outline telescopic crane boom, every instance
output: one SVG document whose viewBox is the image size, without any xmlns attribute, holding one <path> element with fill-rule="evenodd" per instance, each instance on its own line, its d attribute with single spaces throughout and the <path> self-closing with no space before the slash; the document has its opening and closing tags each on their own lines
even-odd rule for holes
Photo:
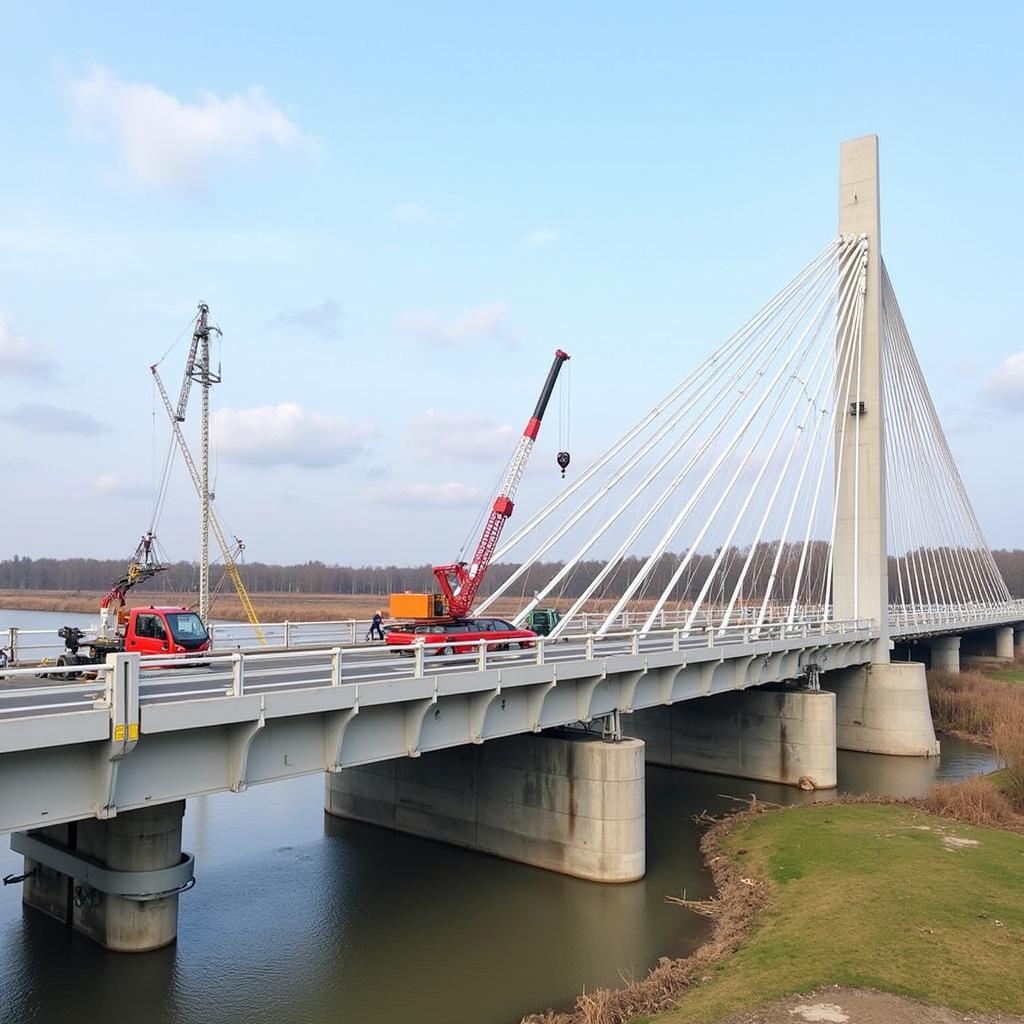
<svg viewBox="0 0 1024 1024">
<path fill-rule="evenodd" d="M 448 615 L 457 618 L 465 616 L 472 607 L 478 590 L 488 569 L 505 523 L 513 512 L 515 495 L 537 438 L 542 420 L 563 364 L 571 357 L 558 348 L 539 398 L 508 467 L 501 490 L 493 505 L 471 563 L 462 562 L 432 567 L 447 605 Z"/>
</svg>

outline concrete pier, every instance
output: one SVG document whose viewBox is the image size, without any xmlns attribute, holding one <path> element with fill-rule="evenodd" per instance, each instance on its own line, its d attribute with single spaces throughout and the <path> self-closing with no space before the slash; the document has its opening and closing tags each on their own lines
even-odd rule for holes
<svg viewBox="0 0 1024 1024">
<path fill-rule="evenodd" d="M 141 952 L 156 949 L 173 942 L 177 935 L 178 893 L 154 899 L 129 899 L 99 891 L 73 877 L 26 857 L 23 903 L 60 920 L 112 951 Z M 181 836 L 185 801 L 178 801 L 123 813 L 112 819 L 90 819 L 37 831 L 30 835 L 53 841 L 69 851 L 114 872 L 149 872 L 178 866 L 182 861 Z"/>
<path fill-rule="evenodd" d="M 458 845 L 581 878 L 603 882 L 625 882 L 642 878 L 645 866 L 644 744 L 628 737 L 615 744 L 590 735 L 567 732 L 517 736 L 353 768 L 326 775 L 325 809 L 328 813 Z"/>
<path fill-rule="evenodd" d="M 649 762 L 662 765 L 820 789 L 837 787 L 836 744 L 836 697 L 832 692 L 773 688 L 760 688 L 728 693 L 637 712 L 629 719 L 629 729 L 646 743 Z"/>
<path fill-rule="evenodd" d="M 1014 627 L 1013 651 L 1015 658 L 1024 658 L 1024 628 L 1018 627 Z"/>
<path fill-rule="evenodd" d="M 1013 627 L 1009 626 L 995 629 L 995 657 L 1008 660 L 1012 660 L 1014 656 L 1014 647 L 1015 631 Z"/>
<path fill-rule="evenodd" d="M 836 694 L 836 737 L 839 748 L 863 752 L 910 756 L 938 756 L 939 748 L 931 717 L 924 664 L 915 662 L 873 663 L 828 673 L 822 677 L 822 686 Z"/>
<path fill-rule="evenodd" d="M 933 638 L 928 642 L 931 657 L 930 664 L 932 669 L 956 673 L 960 673 L 960 649 L 961 639 L 957 636 L 947 636 Z"/>
</svg>

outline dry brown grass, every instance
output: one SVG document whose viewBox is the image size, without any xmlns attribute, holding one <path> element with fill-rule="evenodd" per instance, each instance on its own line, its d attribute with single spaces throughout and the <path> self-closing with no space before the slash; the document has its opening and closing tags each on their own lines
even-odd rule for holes
<svg viewBox="0 0 1024 1024">
<path fill-rule="evenodd" d="M 961 781 L 936 783 L 931 786 L 926 796 L 915 802 L 923 809 L 933 814 L 978 826 L 1018 830 L 1022 823 L 1022 818 L 1015 811 L 1009 800 L 987 777 L 973 777 Z"/>
<path fill-rule="evenodd" d="M 991 678 L 975 670 L 959 673 L 932 671 L 928 673 L 929 698 L 936 728 L 942 731 L 956 733 L 992 746 L 1003 770 L 1003 788 L 1014 808 L 1024 813 L 1024 686 Z M 956 799 L 970 801 L 970 794 L 963 794 Z"/>
<path fill-rule="evenodd" d="M 1002 785 L 1005 793 L 1016 808 L 1024 812 L 1024 701 L 1004 707 L 994 721 L 991 731 L 991 740 L 998 760 L 1003 769 L 1002 776 Z"/>
<path fill-rule="evenodd" d="M 370 619 L 377 610 L 387 610 L 388 596 L 372 595 L 279 593 L 264 592 L 252 594 L 252 601 L 262 622 L 336 621 L 351 619 Z M 0 608 L 56 612 L 97 613 L 103 593 L 96 591 L 22 590 L 0 590 Z M 141 607 L 156 604 L 194 606 L 197 599 L 194 593 L 159 590 L 146 590 L 133 593 L 128 600 L 129 607 Z M 238 597 L 233 592 L 217 594 L 212 603 L 212 615 L 219 619 L 244 621 L 245 615 Z M 522 605 L 520 598 L 501 598 L 488 611 L 499 616 L 512 616 Z M 614 603 L 613 597 L 592 601 L 586 609 L 595 612 L 608 611 Z M 571 603 L 569 599 L 551 601 L 551 605 L 564 612 Z"/>
<path fill-rule="evenodd" d="M 957 674 L 932 670 L 928 674 L 928 686 L 933 720 L 938 731 L 958 733 L 987 744 L 994 744 L 995 731 L 999 722 L 1006 720 L 1016 721 L 1018 715 L 1024 714 L 1024 686 L 993 679 L 974 669 Z"/>
</svg>

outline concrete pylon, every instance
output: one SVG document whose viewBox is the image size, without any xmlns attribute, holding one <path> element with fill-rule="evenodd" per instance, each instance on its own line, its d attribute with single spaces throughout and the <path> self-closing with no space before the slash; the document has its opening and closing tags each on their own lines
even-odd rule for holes
<svg viewBox="0 0 1024 1024">
<path fill-rule="evenodd" d="M 878 139 L 874 134 L 841 143 L 840 161 L 839 234 L 866 237 L 868 246 L 859 371 L 854 363 L 849 404 L 843 387 L 841 399 L 846 406 L 836 420 L 837 510 L 833 573 L 834 614 L 837 619 L 871 618 L 879 624 L 881 634 L 872 657 L 872 662 L 889 662 L 888 609 L 888 578 L 886 528 L 885 442 L 880 311 L 881 268 Z"/>
</svg>

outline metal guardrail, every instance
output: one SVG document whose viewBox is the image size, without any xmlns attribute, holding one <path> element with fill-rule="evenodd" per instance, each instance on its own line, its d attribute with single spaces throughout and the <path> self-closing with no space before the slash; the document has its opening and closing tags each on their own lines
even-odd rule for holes
<svg viewBox="0 0 1024 1024">
<path fill-rule="evenodd" d="M 474 673 L 504 666 L 587 661 L 619 655 L 640 655 L 657 652 L 725 648 L 774 641 L 841 638 L 872 633 L 875 624 L 869 619 L 765 624 L 760 627 L 748 624 L 686 631 L 679 628 L 643 634 L 640 630 L 524 641 L 516 648 L 506 640 L 482 640 L 452 645 L 452 641 L 397 646 L 380 643 L 343 647 L 265 651 L 216 651 L 190 656 L 112 654 L 103 665 L 9 669 L 2 672 L 0 717 L 26 717 L 73 709 L 112 708 L 119 703 L 135 707 L 155 702 L 213 697 L 236 698 L 249 694 L 294 689 L 349 685 L 371 688 L 382 683 L 452 673 Z M 76 675 L 78 682 L 40 684 L 40 677 Z M 123 699 L 114 699 L 125 685 L 129 692 Z M 25 679 L 26 686 L 11 685 L 11 680 Z"/>
<path fill-rule="evenodd" d="M 909 628 L 930 627 L 941 629 L 973 625 L 992 625 L 1009 622 L 1024 621 L 1024 600 L 1016 600 L 1008 603 L 962 606 L 938 605 L 889 605 L 889 625 L 891 631 Z"/>
<path fill-rule="evenodd" d="M 889 626 L 892 631 L 919 628 L 947 629 L 960 625 L 990 625 L 1012 621 L 1024 621 L 1024 602 L 1023 598 L 1009 603 L 966 606 L 932 605 L 889 605 Z M 356 645 L 367 641 L 371 623 L 369 619 L 288 621 L 261 624 L 268 646 L 290 649 L 314 649 L 321 647 Z M 65 649 L 54 629 L 24 629 L 13 626 L 4 631 L 6 646 L 0 659 L 0 669 L 5 663 L 16 666 L 36 663 L 59 656 Z M 211 648 L 216 651 L 244 651 L 258 647 L 257 633 L 249 623 L 214 623 L 210 626 Z M 594 627 L 604 624 L 604 613 L 581 613 L 566 632 L 573 637 L 587 636 Z M 657 630 L 662 631 L 684 626 L 690 613 L 686 610 L 662 610 Z M 641 627 L 646 619 L 646 613 L 625 611 L 616 618 L 622 632 Z M 821 610 L 802 606 L 794 617 L 794 624 L 813 624 L 822 621 Z M 707 610 L 690 626 L 690 630 L 714 628 L 721 610 Z M 748 625 L 760 612 L 760 607 L 737 608 L 734 613 L 739 625 Z M 789 605 L 769 606 L 775 614 L 765 625 L 788 618 Z M 97 628 L 84 629 L 87 638 L 95 638 Z"/>
</svg>

